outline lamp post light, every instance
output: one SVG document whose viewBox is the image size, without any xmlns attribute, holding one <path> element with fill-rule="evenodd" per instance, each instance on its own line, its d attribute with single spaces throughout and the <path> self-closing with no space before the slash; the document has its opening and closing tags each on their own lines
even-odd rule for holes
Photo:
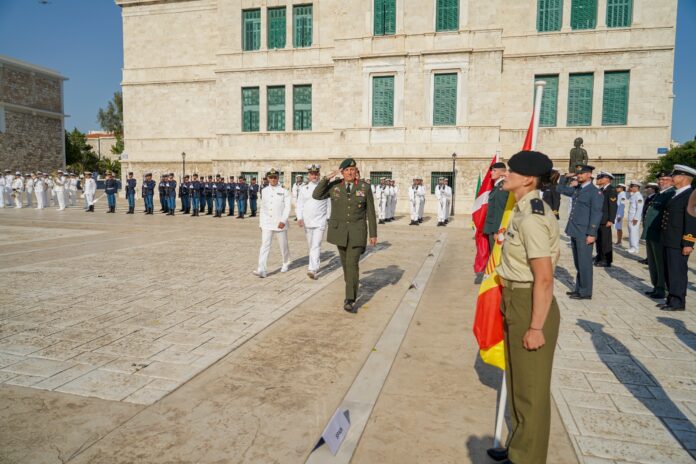
<svg viewBox="0 0 696 464">
<path fill-rule="evenodd" d="M 184 175 L 185 177 L 185 163 L 186 153 L 184 152 L 181 153 L 182 161 L 182 180 Z"/>
<path fill-rule="evenodd" d="M 457 155 L 456 153 L 452 153 L 452 189 L 452 199 L 450 215 L 454 217 L 455 211 L 455 196 L 456 174 L 456 159 Z"/>
</svg>

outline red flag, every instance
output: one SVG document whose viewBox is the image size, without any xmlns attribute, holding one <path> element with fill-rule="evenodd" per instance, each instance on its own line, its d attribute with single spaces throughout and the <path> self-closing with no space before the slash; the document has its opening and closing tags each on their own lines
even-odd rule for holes
<svg viewBox="0 0 696 464">
<path fill-rule="evenodd" d="M 494 154 L 479 190 L 473 208 L 472 219 L 476 230 L 475 235 L 476 245 L 477 251 L 474 263 L 474 272 L 478 273 L 484 270 L 489 257 L 489 246 L 488 237 L 483 232 L 484 225 L 488 208 L 488 200 L 489 194 L 492 189 L 491 171 L 490 168 L 497 160 L 497 156 Z"/>
</svg>

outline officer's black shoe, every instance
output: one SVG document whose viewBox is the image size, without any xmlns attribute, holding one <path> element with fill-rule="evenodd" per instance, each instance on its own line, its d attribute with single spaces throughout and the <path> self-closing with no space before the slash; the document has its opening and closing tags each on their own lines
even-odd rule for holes
<svg viewBox="0 0 696 464">
<path fill-rule="evenodd" d="M 450 223 L 449 222 L 449 220 L 447 219 L 443 222 L 446 224 Z"/>
<path fill-rule="evenodd" d="M 651 299 L 664 299 L 665 297 L 666 296 L 662 293 L 652 293 L 648 295 Z"/>
<path fill-rule="evenodd" d="M 685 306 L 678 307 L 674 307 L 670 305 L 665 305 L 660 308 L 660 309 L 664 311 L 685 311 Z"/>
<path fill-rule="evenodd" d="M 343 309 L 348 312 L 351 313 L 356 314 L 357 310 L 354 306 L 354 301 L 352 300 L 345 300 L 344 303 Z"/>
<path fill-rule="evenodd" d="M 256 213 L 253 213 L 249 216 L 252 217 L 256 217 Z"/>
<path fill-rule="evenodd" d="M 383 224 L 386 222 L 383 220 L 379 220 L 378 224 Z"/>
<path fill-rule="evenodd" d="M 209 211 L 205 214 L 208 215 L 212 215 L 212 213 L 213 212 Z"/>
<path fill-rule="evenodd" d="M 580 295 L 575 291 L 568 291 L 567 290 L 566 295 L 570 296 L 575 295 Z"/>
<path fill-rule="evenodd" d="M 570 299 L 583 300 L 591 300 L 592 298 L 592 296 L 590 295 L 584 296 L 577 294 L 572 294 L 574 295 L 570 295 Z"/>
<path fill-rule="evenodd" d="M 419 218 L 418 222 L 421 223 L 423 222 L 423 218 Z"/>
<path fill-rule="evenodd" d="M 491 448 L 487 450 L 487 452 L 488 456 L 495 461 L 501 461 L 506 460 L 508 456 L 508 452 L 507 448 Z"/>
<path fill-rule="evenodd" d="M 227 216 L 234 216 L 234 214 L 232 213 L 228 213 Z"/>
</svg>

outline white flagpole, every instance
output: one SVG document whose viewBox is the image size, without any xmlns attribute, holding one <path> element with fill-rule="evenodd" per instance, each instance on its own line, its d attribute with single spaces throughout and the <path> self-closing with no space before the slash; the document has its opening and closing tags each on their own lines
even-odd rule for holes
<svg viewBox="0 0 696 464">
<path fill-rule="evenodd" d="M 507 389 L 505 373 L 503 371 L 501 386 L 501 390 L 497 409 L 494 440 L 493 444 L 493 448 L 501 448 L 502 433 L 502 429 L 507 401 Z M 541 108 L 543 93 L 546 81 L 535 81 L 535 98 L 532 129 L 532 149 L 536 151 Z"/>
</svg>

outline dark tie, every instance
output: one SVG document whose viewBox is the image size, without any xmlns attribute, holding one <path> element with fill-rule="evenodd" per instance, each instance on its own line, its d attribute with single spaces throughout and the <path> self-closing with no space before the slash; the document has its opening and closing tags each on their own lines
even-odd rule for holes
<svg viewBox="0 0 696 464">
<path fill-rule="evenodd" d="M 351 191 L 351 184 L 346 184 L 346 189 L 347 193 L 349 193 L 350 195 Z"/>
</svg>

